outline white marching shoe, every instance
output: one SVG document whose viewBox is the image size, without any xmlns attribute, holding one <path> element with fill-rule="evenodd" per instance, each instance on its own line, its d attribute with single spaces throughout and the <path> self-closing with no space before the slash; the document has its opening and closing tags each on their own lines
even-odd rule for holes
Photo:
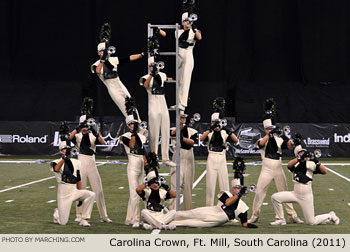
<svg viewBox="0 0 350 252">
<path fill-rule="evenodd" d="M 329 213 L 331 217 L 331 219 L 334 223 L 334 224 L 338 225 L 340 222 L 340 218 L 336 215 L 334 211 L 332 211 Z"/>
<path fill-rule="evenodd" d="M 140 225 L 139 222 L 136 222 L 132 224 L 132 228 L 139 228 Z"/>
<path fill-rule="evenodd" d="M 87 220 L 83 219 L 80 221 L 80 225 L 79 223 L 80 226 L 89 227 L 91 226 L 88 222 Z"/>
<path fill-rule="evenodd" d="M 283 217 L 283 219 L 278 219 L 273 222 L 270 223 L 270 225 L 286 225 L 286 221 Z"/>
<path fill-rule="evenodd" d="M 104 217 L 100 219 L 100 222 L 103 223 L 112 223 L 112 220 L 111 219 L 107 217 Z"/>
<path fill-rule="evenodd" d="M 77 222 L 79 222 L 83 219 L 80 217 L 76 217 L 74 221 Z"/>
<path fill-rule="evenodd" d="M 259 218 L 257 217 L 251 217 L 248 221 L 248 223 L 256 223 L 257 222 Z"/>
<path fill-rule="evenodd" d="M 58 208 L 55 208 L 53 215 L 53 221 L 55 224 L 59 224 L 59 220 L 58 222 L 59 218 Z"/>
<path fill-rule="evenodd" d="M 144 229 L 147 230 L 153 230 L 153 226 L 150 225 L 146 223 L 144 223 L 143 226 Z"/>
<path fill-rule="evenodd" d="M 302 224 L 305 222 L 302 220 L 297 216 L 294 216 L 290 218 L 291 223 Z"/>
<path fill-rule="evenodd" d="M 172 167 L 176 167 L 176 163 L 172 161 L 168 160 L 163 160 L 162 163 L 167 166 Z"/>
</svg>

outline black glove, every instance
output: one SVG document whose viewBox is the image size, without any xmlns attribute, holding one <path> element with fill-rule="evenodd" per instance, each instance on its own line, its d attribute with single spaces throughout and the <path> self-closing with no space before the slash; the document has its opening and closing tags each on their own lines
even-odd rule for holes
<svg viewBox="0 0 350 252">
<path fill-rule="evenodd" d="M 302 154 L 304 155 L 301 155 L 300 159 L 301 157 L 301 160 L 303 160 L 311 155 L 310 154 L 308 151 L 306 151 Z"/>
<path fill-rule="evenodd" d="M 297 146 L 302 144 L 303 140 L 303 138 L 300 133 L 296 132 L 292 137 L 294 146 Z"/>
<path fill-rule="evenodd" d="M 247 191 L 247 187 L 245 186 L 243 186 L 238 194 L 237 194 L 239 198 L 244 195 L 245 195 Z"/>
<path fill-rule="evenodd" d="M 198 31 L 198 29 L 195 23 L 194 24 L 193 22 L 192 27 L 193 32 L 196 32 L 197 29 Z"/>
<path fill-rule="evenodd" d="M 168 185 L 164 184 L 162 184 L 161 187 L 163 187 L 166 191 L 170 191 L 170 187 Z"/>
<path fill-rule="evenodd" d="M 69 160 L 69 155 L 65 154 L 63 154 L 62 157 L 65 161 L 68 160 Z"/>
<path fill-rule="evenodd" d="M 97 138 L 99 137 L 99 135 L 97 131 L 92 127 L 89 127 L 89 129 L 93 135 Z"/>
<path fill-rule="evenodd" d="M 152 73 L 150 73 L 153 77 L 157 75 L 158 68 L 157 70 L 157 68 L 154 64 L 151 72 Z"/>
<path fill-rule="evenodd" d="M 146 186 L 149 187 L 150 185 L 155 183 L 158 178 L 156 177 L 150 180 L 151 181 L 146 182 Z"/>
<path fill-rule="evenodd" d="M 101 62 L 105 62 L 106 59 L 108 55 L 107 50 L 108 49 L 104 49 L 103 51 L 103 55 L 100 59 Z"/>
<path fill-rule="evenodd" d="M 160 29 L 158 27 L 154 27 L 153 30 L 153 35 L 155 36 L 159 36 L 160 32 Z"/>
<path fill-rule="evenodd" d="M 213 130 L 221 125 L 220 124 L 219 122 L 214 122 L 210 127 L 211 130 Z"/>
<path fill-rule="evenodd" d="M 78 201 L 77 206 L 78 207 L 82 206 L 83 202 L 84 201 Z"/>
<path fill-rule="evenodd" d="M 282 140 L 286 142 L 290 140 L 289 139 L 284 133 L 281 135 L 281 138 L 284 139 Z"/>
<path fill-rule="evenodd" d="M 312 161 L 317 165 L 321 164 L 320 163 L 320 161 L 315 157 L 313 157 L 311 161 Z"/>
<path fill-rule="evenodd" d="M 79 124 L 75 129 L 77 132 L 78 134 L 84 126 L 84 122 L 83 122 Z"/>
<path fill-rule="evenodd" d="M 136 136 L 137 135 L 137 131 L 139 127 L 139 126 L 138 122 L 134 122 L 134 125 L 133 130 L 130 131 L 132 135 L 132 136 Z"/>
</svg>

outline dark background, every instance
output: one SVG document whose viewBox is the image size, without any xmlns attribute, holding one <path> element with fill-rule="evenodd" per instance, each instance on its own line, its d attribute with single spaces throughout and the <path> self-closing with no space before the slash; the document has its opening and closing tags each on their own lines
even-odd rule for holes
<svg viewBox="0 0 350 252">
<path fill-rule="evenodd" d="M 204 121 L 208 120 L 212 110 L 212 99 L 222 95 L 227 101 L 226 116 L 235 117 L 237 122 L 261 122 L 264 102 L 267 97 L 274 97 L 277 102 L 280 122 L 297 122 L 332 123 L 349 122 L 350 91 L 349 0 L 221 0 L 211 1 L 197 0 L 198 27 L 202 30 L 203 40 L 197 43 L 194 50 L 195 62 L 190 93 L 190 113 L 200 112 Z M 92 96 L 95 102 L 94 116 L 123 116 L 109 96 L 106 87 L 90 71 L 90 65 L 97 60 L 96 49 L 100 27 L 105 21 L 112 24 L 112 44 L 117 46 L 117 56 L 124 56 L 145 51 L 147 39 L 147 23 L 158 24 L 174 24 L 181 21 L 181 0 L 127 1 L 123 0 L 33 1 L 0 0 L 0 27 L 1 39 L 0 82 L 1 88 L 0 121 L 45 121 L 74 120 L 79 113 L 83 96 Z M 142 119 L 147 118 L 147 92 L 137 84 L 139 77 L 147 72 L 147 60 L 143 59 L 120 67 L 119 71 L 122 81 L 136 99 Z M 174 77 L 174 57 L 163 57 L 166 64 L 165 72 Z M 169 84 L 167 91 L 168 106 L 175 103 L 174 84 Z M 164 52 L 173 47 L 173 41 L 161 39 L 161 47 Z"/>
</svg>

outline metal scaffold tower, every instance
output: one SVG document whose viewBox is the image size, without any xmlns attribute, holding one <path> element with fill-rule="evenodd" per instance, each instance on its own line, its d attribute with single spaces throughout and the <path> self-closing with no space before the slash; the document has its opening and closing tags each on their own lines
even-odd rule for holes
<svg viewBox="0 0 350 252">
<path fill-rule="evenodd" d="M 179 43 L 178 38 L 179 24 L 177 23 L 174 25 L 156 25 L 148 23 L 148 38 L 152 37 L 153 35 L 153 28 L 168 29 L 174 29 L 175 31 L 176 51 L 174 52 L 160 52 L 159 51 L 160 55 L 169 56 L 175 56 L 176 64 L 175 63 L 176 69 L 176 76 L 174 81 L 167 81 L 170 82 L 174 82 L 176 85 L 176 141 L 176 149 L 175 153 L 176 153 L 175 157 L 176 165 L 176 211 L 178 211 L 180 207 L 180 122 L 179 99 L 179 90 L 178 86 L 179 74 L 178 67 Z M 148 57 L 150 56 L 148 52 Z"/>
</svg>

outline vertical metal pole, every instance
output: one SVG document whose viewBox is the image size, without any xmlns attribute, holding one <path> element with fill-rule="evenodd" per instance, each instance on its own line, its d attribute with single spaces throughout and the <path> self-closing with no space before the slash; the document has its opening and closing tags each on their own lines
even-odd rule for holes
<svg viewBox="0 0 350 252">
<path fill-rule="evenodd" d="M 176 158 L 176 207 L 176 211 L 178 211 L 180 207 L 180 124 L 179 105 L 179 74 L 178 67 L 179 63 L 178 61 L 179 49 L 178 36 L 179 26 L 177 22 L 176 24 L 175 36 L 176 38 Z"/>
</svg>

